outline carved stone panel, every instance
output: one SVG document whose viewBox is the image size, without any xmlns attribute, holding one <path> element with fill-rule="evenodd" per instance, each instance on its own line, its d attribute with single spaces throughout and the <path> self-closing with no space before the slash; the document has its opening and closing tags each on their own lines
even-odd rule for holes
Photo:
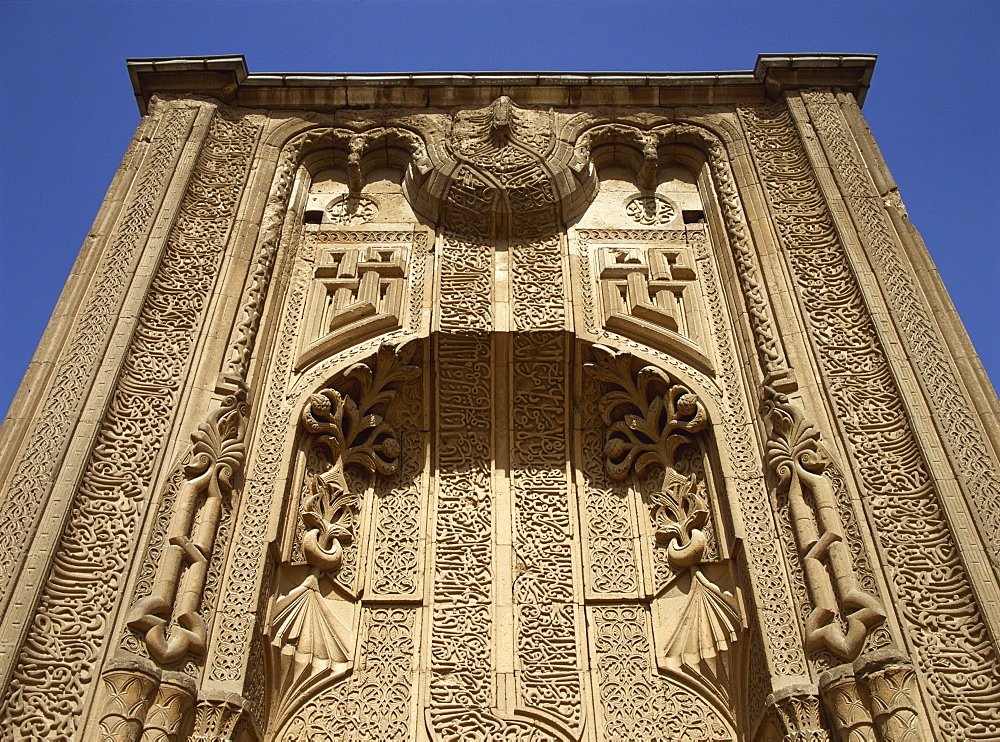
<svg viewBox="0 0 1000 742">
<path fill-rule="evenodd" d="M 869 57 L 761 58 L 753 75 L 540 75 L 249 78 L 239 59 L 132 61 L 139 100 L 158 93 L 127 157 L 93 253 L 61 309 L 38 393 L 26 390 L 0 470 L 0 638 L 0 736 L 40 739 L 447 742 L 559 742 L 991 739 L 1000 736 L 995 566 L 997 465 L 980 412 L 991 405 L 961 387 L 972 353 L 952 358 L 962 339 L 941 338 L 895 193 L 883 192 L 855 104 L 868 85 Z M 226 108 L 219 96 L 259 109 Z"/>
</svg>

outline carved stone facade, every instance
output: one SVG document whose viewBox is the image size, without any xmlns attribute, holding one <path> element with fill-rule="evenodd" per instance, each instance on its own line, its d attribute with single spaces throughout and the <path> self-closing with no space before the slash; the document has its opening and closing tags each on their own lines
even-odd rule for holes
<svg viewBox="0 0 1000 742">
<path fill-rule="evenodd" d="M 759 58 L 755 72 L 703 75 L 250 76 L 240 57 L 129 62 L 143 119 L 58 311 L 32 387 L 12 413 L 0 453 L 0 685 L 0 739 L 456 741 L 821 740 L 983 740 L 1000 738 L 1000 488 L 995 396 L 980 383 L 974 355 L 940 289 L 860 112 L 875 59 L 834 55 Z"/>
</svg>

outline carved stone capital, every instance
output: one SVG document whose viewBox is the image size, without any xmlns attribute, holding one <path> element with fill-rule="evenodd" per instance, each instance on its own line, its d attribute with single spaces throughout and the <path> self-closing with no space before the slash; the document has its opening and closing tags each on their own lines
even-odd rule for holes
<svg viewBox="0 0 1000 742">
<path fill-rule="evenodd" d="M 829 736 L 820 721 L 820 702 L 818 690 L 815 686 L 803 684 L 794 684 L 782 688 L 769 695 L 765 703 L 769 711 L 777 721 L 777 725 L 782 734 L 782 742 L 828 742 Z"/>
<path fill-rule="evenodd" d="M 135 660 L 114 660 L 102 676 L 105 693 L 105 709 L 99 725 L 102 742 L 137 742 L 140 738 L 147 713 L 153 700 L 153 694 L 159 684 L 160 672 L 146 663 Z"/>
<path fill-rule="evenodd" d="M 164 672 L 161 682 L 146 716 L 141 742 L 173 742 L 183 739 L 182 735 L 197 693 L 196 685 L 194 680 L 182 674 L 173 672 Z"/>
<path fill-rule="evenodd" d="M 242 695 L 209 691 L 199 698 L 195 709 L 194 730 L 190 737 L 191 742 L 224 742 L 232 739 L 237 726 L 243 717 L 245 701 Z"/>
<path fill-rule="evenodd" d="M 915 671 L 909 659 L 894 650 L 883 650 L 862 656 L 854 664 L 855 673 L 868 698 L 872 719 L 879 739 L 888 742 L 908 742 L 932 738 L 927 724 L 922 714 L 916 686 Z"/>
<path fill-rule="evenodd" d="M 819 679 L 820 696 L 827 711 L 834 724 L 837 737 L 840 742 L 867 742 L 876 740 L 870 712 L 861 689 L 858 685 L 852 665 L 840 665 L 823 673 Z"/>
</svg>

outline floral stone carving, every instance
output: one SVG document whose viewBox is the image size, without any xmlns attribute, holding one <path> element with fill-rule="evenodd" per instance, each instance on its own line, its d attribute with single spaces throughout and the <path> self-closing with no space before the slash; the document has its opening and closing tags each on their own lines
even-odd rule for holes
<svg viewBox="0 0 1000 742">
<path fill-rule="evenodd" d="M 691 674 L 712 686 L 724 698 L 734 677 L 734 648 L 741 635 L 741 621 L 734 597 L 706 574 L 709 541 L 705 530 L 711 516 L 703 482 L 696 475 L 679 472 L 680 451 L 689 447 L 701 452 L 700 436 L 708 430 L 708 414 L 703 404 L 691 390 L 654 366 L 644 366 L 633 373 L 633 357 L 594 345 L 595 361 L 585 365 L 588 372 L 611 387 L 600 400 L 602 416 L 607 427 L 604 450 L 606 471 L 613 479 L 622 480 L 633 473 L 641 475 L 652 469 L 663 472 L 659 488 L 648 496 L 656 541 L 665 548 L 674 575 L 657 588 L 660 595 L 671 586 L 685 593 L 682 605 L 664 625 L 658 627 L 661 666 L 674 672 Z"/>
<path fill-rule="evenodd" d="M 302 428 L 311 436 L 310 445 L 325 452 L 329 466 L 312 476 L 299 509 L 302 529 L 301 545 L 305 568 L 282 564 L 279 574 L 299 584 L 274 601 L 269 626 L 270 726 L 276 730 L 306 700 L 351 669 L 356 647 L 351 622 L 360 587 L 357 581 L 343 579 L 345 548 L 355 540 L 360 497 L 349 481 L 349 468 L 367 476 L 388 476 L 396 471 L 401 450 L 396 430 L 385 420 L 385 410 L 402 384 L 419 376 L 420 369 L 409 364 L 416 346 L 412 344 L 399 349 L 383 344 L 372 363 L 357 363 L 347 368 L 337 388 L 328 387 L 310 396 L 300 415 Z"/>
</svg>

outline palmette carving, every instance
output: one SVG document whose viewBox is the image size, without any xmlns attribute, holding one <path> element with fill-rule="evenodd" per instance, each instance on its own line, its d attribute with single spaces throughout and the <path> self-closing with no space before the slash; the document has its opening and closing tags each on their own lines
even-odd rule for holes
<svg viewBox="0 0 1000 742">
<path fill-rule="evenodd" d="M 269 658 L 270 726 L 278 729 L 291 712 L 308 696 L 349 671 L 353 663 L 355 640 L 350 626 L 345 625 L 332 609 L 326 597 L 322 594 L 315 574 L 309 574 L 301 584 L 275 602 L 273 613 L 267 632 Z"/>
<path fill-rule="evenodd" d="M 175 663 L 188 653 L 203 654 L 208 628 L 199 610 L 225 500 L 231 497 L 245 458 L 244 438 L 246 418 L 249 409 L 242 391 L 227 398 L 192 435 L 192 447 L 183 466 L 184 479 L 174 499 L 171 520 L 167 530 L 168 545 L 163 549 L 150 594 L 137 601 L 129 611 L 128 626 L 143 636 L 150 654 L 157 662 L 166 665 Z"/>
<path fill-rule="evenodd" d="M 641 475 L 648 470 L 662 471 L 661 485 L 649 497 L 657 542 L 667 551 L 667 562 L 674 573 L 663 585 L 657 585 L 658 593 L 670 585 L 683 592 L 683 600 L 674 614 L 658 629 L 662 638 L 661 662 L 667 670 L 686 671 L 711 685 L 722 699 L 729 697 L 729 684 L 735 680 L 735 650 L 742 628 L 734 597 L 709 578 L 701 567 L 707 560 L 708 540 L 704 529 L 710 517 L 706 498 L 696 473 L 682 474 L 679 453 L 686 450 L 702 451 L 699 435 L 708 428 L 708 415 L 702 402 L 689 389 L 655 367 L 645 366 L 633 373 L 633 358 L 595 345 L 592 349 L 596 361 L 584 365 L 587 371 L 610 388 L 601 399 L 602 416 L 607 427 L 604 450 L 606 470 L 613 479 L 624 479 L 633 472 Z"/>
<path fill-rule="evenodd" d="M 416 346 L 411 345 L 398 351 L 384 345 L 380 350 L 374 368 L 362 363 L 351 366 L 345 373 L 345 379 L 353 380 L 358 388 L 357 397 L 329 388 L 311 396 L 301 415 L 303 427 L 316 436 L 316 444 L 327 449 L 332 467 L 314 477 L 309 496 L 303 501 L 300 510 L 305 529 L 302 545 L 305 561 L 322 571 L 336 573 L 343 563 L 344 545 L 354 539 L 359 497 L 349 488 L 345 472 L 346 467 L 354 466 L 371 474 L 390 475 L 396 470 L 400 447 L 395 432 L 380 413 L 396 394 L 395 386 L 416 377 L 420 369 L 408 364 Z"/>
<path fill-rule="evenodd" d="M 790 403 L 786 395 L 774 394 L 765 402 L 763 414 L 771 432 L 767 446 L 768 464 L 778 478 L 777 488 L 787 497 L 790 517 L 798 546 L 807 589 L 813 608 L 806 619 L 806 647 L 814 651 L 824 647 L 842 658 L 852 660 L 858 656 L 872 628 L 884 621 L 885 610 L 878 598 L 861 589 L 856 576 L 840 518 L 833 483 L 825 473 L 830 459 L 820 443 L 820 433 L 798 407 Z"/>
<path fill-rule="evenodd" d="M 138 525 L 142 502 L 177 401 L 183 370 L 193 350 L 193 339 L 216 275 L 242 189 L 233 185 L 243 182 L 261 123 L 253 116 L 231 122 L 216 112 L 147 297 L 88 462 L 38 610 L 23 648 L 0 717 L 3 726 L 41 738 L 73 735 L 87 686 L 95 678 L 94 665 L 108 633 L 107 620 L 119 598 L 118 589 Z"/>
</svg>

